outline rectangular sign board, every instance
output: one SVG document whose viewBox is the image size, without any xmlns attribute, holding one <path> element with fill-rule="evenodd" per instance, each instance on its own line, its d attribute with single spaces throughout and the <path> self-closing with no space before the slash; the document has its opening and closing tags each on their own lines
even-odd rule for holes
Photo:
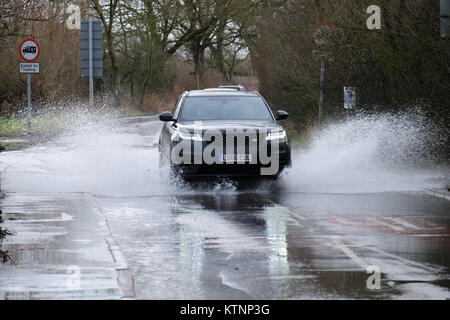
<svg viewBox="0 0 450 320">
<path fill-rule="evenodd" d="M 92 22 L 92 49 L 93 77 L 103 77 L 103 29 L 102 22 L 98 20 Z M 90 41 L 89 38 L 89 21 L 82 21 L 80 24 L 80 45 L 81 73 L 81 77 L 89 77 L 89 45 Z"/>
<path fill-rule="evenodd" d="M 95 20 L 93 21 L 92 22 L 92 27 L 93 33 L 97 31 L 98 31 L 102 32 L 103 28 L 102 26 L 102 22 L 99 20 Z M 85 32 L 88 33 L 89 31 L 89 21 L 81 21 L 80 26 L 80 31 L 81 33 Z"/>
<path fill-rule="evenodd" d="M 40 73 L 40 63 L 37 63 L 34 62 L 30 63 L 20 63 L 20 73 L 31 73 L 36 74 Z"/>
<path fill-rule="evenodd" d="M 450 31 L 450 0 L 441 0 L 440 3 L 440 16 L 441 38 L 444 39 L 450 39 L 449 35 Z"/>
<path fill-rule="evenodd" d="M 101 50 L 102 48 L 102 39 L 96 40 L 94 38 L 92 42 L 93 50 Z M 80 49 L 83 50 L 89 50 L 89 40 L 85 40 L 83 38 L 80 42 Z"/>
<path fill-rule="evenodd" d="M 98 78 L 104 77 L 103 76 L 103 69 L 94 68 L 93 71 L 93 77 Z M 81 71 L 81 77 L 89 77 L 89 68 L 82 68 Z"/>
<path fill-rule="evenodd" d="M 94 48 L 93 53 L 93 60 L 103 60 L 103 51 L 101 50 L 95 50 Z M 89 50 L 87 49 L 85 50 L 80 50 L 80 56 L 81 60 L 84 60 L 88 61 L 89 57 Z"/>
<path fill-rule="evenodd" d="M 359 92 L 358 88 L 354 87 L 344 87 L 344 108 L 347 109 L 354 109 L 358 106 L 359 100 Z"/>
<path fill-rule="evenodd" d="M 94 59 L 93 62 L 93 68 L 96 69 L 102 69 L 103 67 L 103 61 L 99 59 Z M 89 61 L 88 59 L 86 60 L 82 60 L 81 63 L 81 68 L 84 69 L 84 68 L 88 69 L 89 67 Z"/>
</svg>

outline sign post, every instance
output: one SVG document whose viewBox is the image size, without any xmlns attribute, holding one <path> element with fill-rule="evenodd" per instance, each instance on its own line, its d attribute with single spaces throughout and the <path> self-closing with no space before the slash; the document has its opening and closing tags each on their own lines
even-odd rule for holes
<svg viewBox="0 0 450 320">
<path fill-rule="evenodd" d="M 320 87 L 319 106 L 319 120 L 318 118 L 320 128 L 321 124 L 323 113 L 323 96 L 324 82 L 325 64 L 323 60 L 321 61 L 320 80 Z"/>
<path fill-rule="evenodd" d="M 326 35 L 333 31 L 333 27 L 325 24 L 318 24 L 314 30 L 312 35 L 312 39 L 314 43 L 318 50 L 313 50 L 313 55 L 319 56 L 321 60 L 320 75 L 320 89 L 319 102 L 318 123 L 320 129 L 321 125 L 323 114 L 323 91 L 324 87 L 325 65 L 325 58 L 327 58 L 327 52 L 325 51 L 326 39 Z"/>
<path fill-rule="evenodd" d="M 81 68 L 81 77 L 89 77 L 89 99 L 90 107 L 93 107 L 94 101 L 93 97 L 94 83 L 94 77 L 103 77 L 103 62 L 102 39 L 102 22 L 89 20 L 90 21 L 82 21 L 80 25 L 80 46 Z"/>
<path fill-rule="evenodd" d="M 31 129 L 31 112 L 32 108 L 31 103 L 31 74 L 29 73 L 27 73 L 27 112 L 28 125 L 28 129 Z"/>
<path fill-rule="evenodd" d="M 20 54 L 23 60 L 29 63 L 20 63 L 19 72 L 27 74 L 27 107 L 28 129 L 32 128 L 31 127 L 31 112 L 32 108 L 31 99 L 31 73 L 40 73 L 40 63 L 31 63 L 38 58 L 40 53 L 40 49 L 38 44 L 35 40 L 31 39 L 26 39 L 22 41 L 20 48 Z"/>
</svg>

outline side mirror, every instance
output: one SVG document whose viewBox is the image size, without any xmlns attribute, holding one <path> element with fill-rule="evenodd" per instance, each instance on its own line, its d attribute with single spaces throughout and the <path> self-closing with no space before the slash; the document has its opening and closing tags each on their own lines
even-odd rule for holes
<svg viewBox="0 0 450 320">
<path fill-rule="evenodd" d="M 288 118 L 289 114 L 286 112 L 282 110 L 278 110 L 276 114 L 276 120 L 284 120 Z"/>
<path fill-rule="evenodd" d="M 175 120 L 174 118 L 173 120 L 173 116 L 171 112 L 164 112 L 159 115 L 159 119 L 164 122 L 176 121 Z"/>
</svg>

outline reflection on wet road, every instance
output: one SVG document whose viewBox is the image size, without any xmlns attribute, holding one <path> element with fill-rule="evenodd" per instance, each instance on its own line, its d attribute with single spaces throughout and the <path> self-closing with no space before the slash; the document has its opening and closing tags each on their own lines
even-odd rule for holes
<svg viewBox="0 0 450 320">
<path fill-rule="evenodd" d="M 371 298 L 449 298 L 447 269 L 449 265 L 447 203 L 419 194 L 335 195 L 228 193 L 217 195 L 207 194 L 131 199 L 101 199 L 101 205 L 108 214 L 113 230 L 127 255 L 135 275 L 137 294 L 140 298 L 205 299 L 248 299 Z M 381 290 L 367 290 L 367 266 L 378 265 L 382 273 Z M 434 213 L 420 211 L 429 205 L 434 205 Z M 354 205 L 345 204 L 349 197 L 356 197 Z M 404 200 L 411 209 L 398 207 Z M 334 203 L 334 211 L 329 211 L 327 203 Z"/>
<path fill-rule="evenodd" d="M 71 136 L 62 138 L 56 143 L 4 155 L 0 160 L 10 167 L 4 174 L 3 189 L 6 193 L 1 206 L 16 203 L 19 196 L 27 201 L 28 219 L 33 214 L 29 209 L 33 204 L 43 212 L 43 202 L 34 198 L 36 194 L 58 194 L 44 203 L 56 205 L 63 201 L 64 205 L 50 210 L 64 211 L 75 221 L 80 221 L 86 213 L 95 211 L 85 197 L 92 197 L 107 217 L 113 235 L 125 254 L 133 274 L 137 299 L 382 299 L 450 299 L 449 202 L 425 194 L 419 190 L 398 190 L 394 192 L 336 193 L 305 192 L 292 188 L 283 180 L 277 184 L 243 188 L 227 183 L 196 186 L 174 186 L 159 180 L 156 145 L 160 124 L 151 118 L 122 119 L 111 131 L 103 130 L 95 137 L 87 139 Z M 376 266 L 381 272 L 380 289 L 369 289 L 366 282 L 372 274 L 367 272 L 369 266 Z"/>
</svg>

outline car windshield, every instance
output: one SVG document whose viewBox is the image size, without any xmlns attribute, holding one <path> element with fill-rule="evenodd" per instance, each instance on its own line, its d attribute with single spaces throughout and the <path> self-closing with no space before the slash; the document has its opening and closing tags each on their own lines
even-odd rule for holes
<svg viewBox="0 0 450 320">
<path fill-rule="evenodd" d="M 186 97 L 181 112 L 180 121 L 194 121 L 211 120 L 226 121 L 230 120 L 235 121 L 273 121 L 273 118 L 264 101 L 259 97 L 255 96 L 245 97 L 216 96 L 214 97 Z"/>
</svg>

